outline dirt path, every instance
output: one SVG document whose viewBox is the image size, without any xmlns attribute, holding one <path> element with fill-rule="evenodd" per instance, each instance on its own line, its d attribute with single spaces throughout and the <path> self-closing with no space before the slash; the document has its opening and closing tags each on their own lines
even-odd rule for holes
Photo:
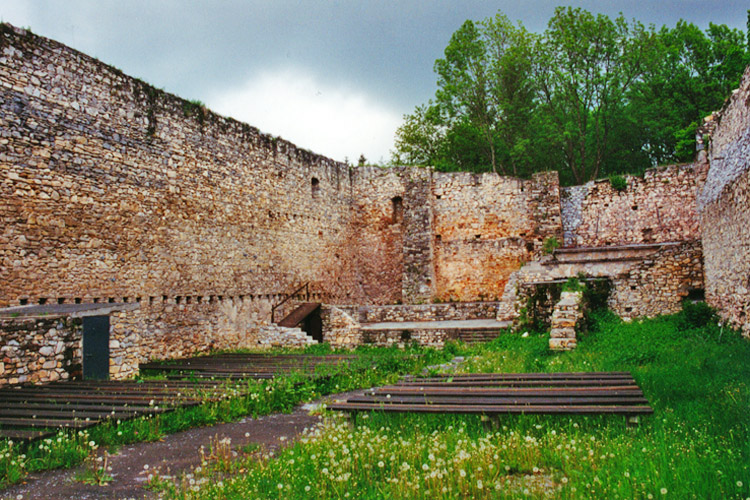
<svg viewBox="0 0 750 500">
<path fill-rule="evenodd" d="M 309 404 L 298 407 L 291 414 L 274 414 L 254 419 L 248 417 L 236 422 L 194 429 L 166 436 L 163 441 L 137 444 L 122 447 L 117 454 L 110 457 L 111 473 L 114 479 L 105 486 L 87 485 L 73 479 L 83 468 L 49 471 L 28 475 L 25 484 L 16 485 L 0 492 L 2 500 L 33 499 L 45 500 L 132 499 L 155 498 L 156 496 L 143 488 L 150 470 L 157 468 L 163 473 L 177 474 L 200 464 L 200 446 L 208 447 L 212 439 L 231 438 L 233 449 L 255 442 L 268 450 L 273 450 L 295 439 L 305 428 L 309 428 L 320 421 L 320 417 L 309 414 Z M 344 398 L 345 394 L 327 396 L 326 400 Z M 148 465 L 148 470 L 143 466 Z"/>
</svg>

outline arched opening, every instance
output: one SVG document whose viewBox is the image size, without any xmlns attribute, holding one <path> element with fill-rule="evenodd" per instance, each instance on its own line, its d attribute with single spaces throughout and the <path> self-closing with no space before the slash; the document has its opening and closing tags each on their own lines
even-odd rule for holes
<svg viewBox="0 0 750 500">
<path fill-rule="evenodd" d="M 315 177 L 314 176 L 311 180 L 311 188 L 312 196 L 315 197 L 317 196 L 320 190 L 320 180 Z"/>
</svg>

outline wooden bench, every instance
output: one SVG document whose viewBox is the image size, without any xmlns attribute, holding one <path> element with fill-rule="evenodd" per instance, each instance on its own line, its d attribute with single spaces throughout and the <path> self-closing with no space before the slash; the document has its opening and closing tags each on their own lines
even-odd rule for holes
<svg viewBox="0 0 750 500">
<path fill-rule="evenodd" d="M 426 378 L 408 377 L 396 385 L 368 389 L 351 396 L 345 401 L 341 401 L 328 405 L 330 410 L 352 413 L 368 411 L 427 413 L 477 414 L 489 416 L 504 414 L 617 414 L 631 417 L 631 422 L 637 422 L 637 416 L 654 413 L 641 391 L 629 372 L 591 372 L 587 373 L 533 373 L 445 375 Z"/>
<path fill-rule="evenodd" d="M 84 429 L 105 421 L 126 420 L 143 416 L 169 412 L 179 407 L 195 406 L 207 401 L 218 401 L 230 393 L 243 394 L 248 390 L 244 384 L 232 385 L 228 382 L 194 381 L 87 381 L 58 382 L 42 385 L 11 386 L 0 389 L 0 438 L 30 441 L 51 436 L 61 429 Z"/>
</svg>

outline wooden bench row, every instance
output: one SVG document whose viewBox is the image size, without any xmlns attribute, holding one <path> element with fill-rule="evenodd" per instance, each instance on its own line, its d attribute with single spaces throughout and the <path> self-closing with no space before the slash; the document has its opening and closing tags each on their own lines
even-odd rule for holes
<svg viewBox="0 0 750 500">
<path fill-rule="evenodd" d="M 592 372 L 579 373 L 482 374 L 452 375 L 424 378 L 408 377 L 398 384 L 362 391 L 344 400 L 328 405 L 328 409 L 352 413 L 363 411 L 377 411 L 403 413 L 442 413 L 491 415 L 508 414 L 603 414 L 642 415 L 654 412 L 630 373 L 624 372 Z"/>
<path fill-rule="evenodd" d="M 33 386 L 17 386 L 0 389 L 0 437 L 19 440 L 34 440 L 52 436 L 62 428 L 84 429 L 108 420 L 125 420 L 168 412 L 180 407 L 196 406 L 204 402 L 220 400 L 230 394 L 239 395 L 246 393 L 246 386 L 212 381 L 176 381 L 168 380 L 139 382 L 125 381 L 69 381 Z"/>
<path fill-rule="evenodd" d="M 144 363 L 139 366 L 140 370 L 167 374 L 170 379 L 190 378 L 195 379 L 215 379 L 219 378 L 234 379 L 273 379 L 276 375 L 294 372 L 313 374 L 319 365 L 334 365 L 348 362 L 355 356 L 349 355 L 328 355 L 322 356 L 304 355 L 225 354 L 213 356 L 200 356 L 173 360 Z"/>
</svg>

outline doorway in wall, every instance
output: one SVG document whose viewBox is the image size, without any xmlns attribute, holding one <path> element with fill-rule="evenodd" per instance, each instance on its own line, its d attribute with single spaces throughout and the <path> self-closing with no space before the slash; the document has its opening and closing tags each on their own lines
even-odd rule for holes
<svg viewBox="0 0 750 500">
<path fill-rule="evenodd" d="M 83 379 L 89 379 L 105 380 L 109 379 L 109 349 L 110 323 L 108 314 L 101 316 L 89 316 L 83 318 Z"/>
</svg>

